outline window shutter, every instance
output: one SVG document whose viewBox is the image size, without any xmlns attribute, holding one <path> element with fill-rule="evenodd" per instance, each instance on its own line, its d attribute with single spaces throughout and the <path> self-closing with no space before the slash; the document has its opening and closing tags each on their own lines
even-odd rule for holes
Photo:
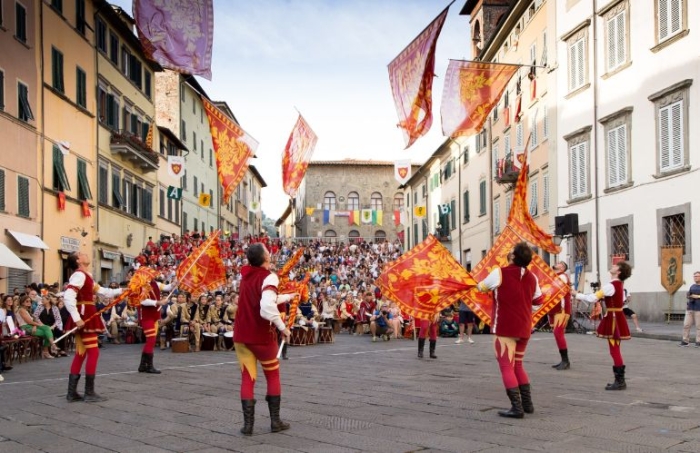
<svg viewBox="0 0 700 453">
<path fill-rule="evenodd" d="M 575 43 L 569 46 L 569 91 L 573 91 L 576 87 L 576 47 Z"/>
<path fill-rule="evenodd" d="M 480 185 L 480 214 L 486 214 L 486 182 L 481 180 Z"/>
<path fill-rule="evenodd" d="M 660 171 L 668 170 L 670 166 L 670 130 L 669 126 L 670 118 L 670 106 L 659 108 L 659 134 L 658 132 L 660 153 L 659 157 L 660 161 Z"/>
<path fill-rule="evenodd" d="M 578 157 L 578 161 L 579 172 L 578 177 L 579 181 L 578 184 L 580 192 L 579 195 L 584 195 L 588 193 L 587 184 L 587 167 L 586 158 L 587 142 L 579 144 Z"/>
<path fill-rule="evenodd" d="M 627 180 L 627 136 L 626 125 L 623 125 L 618 128 L 617 137 L 617 161 L 618 165 L 617 184 L 624 184 Z"/>
<path fill-rule="evenodd" d="M 530 202 L 530 206 L 529 210 L 531 215 L 534 216 L 538 215 L 538 185 L 536 180 L 533 180 L 530 185 L 530 191 L 531 195 Z"/>
<path fill-rule="evenodd" d="M 5 174 L 4 170 L 0 170 L 0 211 L 5 211 L 6 206 L 5 205 Z"/>
<path fill-rule="evenodd" d="M 581 38 L 575 45 L 577 49 L 577 60 L 576 85 L 576 89 L 584 85 L 585 79 L 585 64 L 584 43 L 584 38 Z"/>
<path fill-rule="evenodd" d="M 669 34 L 672 35 L 677 33 L 681 30 L 682 22 L 681 18 L 682 0 L 668 0 L 670 3 L 670 25 Z"/>
<path fill-rule="evenodd" d="M 543 111 L 543 138 L 548 138 L 549 132 L 548 110 L 548 106 L 545 105 Z"/>
<path fill-rule="evenodd" d="M 607 21 L 607 38 L 608 62 L 607 66 L 608 70 L 617 67 L 617 50 L 616 27 L 617 29 L 616 16 Z"/>
<path fill-rule="evenodd" d="M 548 173 L 544 173 L 543 176 L 543 213 L 545 213 L 549 212 L 549 194 L 550 190 L 549 185 L 550 184 L 549 177 Z"/>
<path fill-rule="evenodd" d="M 608 148 L 607 152 L 608 156 L 608 186 L 613 187 L 619 184 L 618 177 L 619 169 L 618 142 L 617 137 L 619 128 L 615 128 L 608 131 L 607 138 L 608 144 Z"/>
<path fill-rule="evenodd" d="M 161 188 L 160 190 L 159 188 L 159 214 L 161 217 L 165 217 L 165 190 Z"/>
<path fill-rule="evenodd" d="M 531 149 L 537 146 L 539 141 L 538 136 L 537 118 L 538 114 L 538 110 L 537 108 L 531 118 L 531 122 L 530 126 L 531 130 L 531 137 L 530 141 L 531 145 Z"/>
<path fill-rule="evenodd" d="M 511 153 L 511 143 L 510 134 L 509 132 L 504 135 L 504 153 L 505 157 L 508 157 Z"/>
<path fill-rule="evenodd" d="M 29 179 L 19 176 L 18 179 L 18 215 L 24 217 L 30 217 L 29 192 Z"/>
<path fill-rule="evenodd" d="M 98 196 L 99 198 L 99 202 L 106 204 L 108 203 L 108 181 L 109 175 L 108 168 L 103 166 L 99 166 L 99 192 Z"/>
<path fill-rule="evenodd" d="M 496 234 L 500 232 L 500 199 L 496 199 L 494 203 L 494 234 Z"/>
<path fill-rule="evenodd" d="M 469 200 L 469 192 L 468 190 L 464 192 L 463 197 L 463 220 L 466 224 L 470 221 Z"/>
<path fill-rule="evenodd" d="M 506 205 L 504 215 L 508 218 L 510 217 L 510 213 L 512 206 L 512 192 L 506 195 Z"/>
<path fill-rule="evenodd" d="M 0 70 L 0 110 L 4 110 L 4 72 Z"/>
<path fill-rule="evenodd" d="M 617 65 L 623 64 L 626 60 L 626 44 L 625 40 L 626 30 L 626 16 L 624 11 L 620 13 L 615 17 L 616 21 L 616 37 L 617 57 Z"/>
<path fill-rule="evenodd" d="M 683 166 L 683 143 L 682 145 L 683 133 L 682 124 L 683 122 L 682 101 L 679 101 L 671 105 L 670 120 L 671 135 L 672 135 L 671 141 L 672 145 L 671 154 L 671 167 L 675 168 Z"/>
<path fill-rule="evenodd" d="M 578 174 L 578 158 L 577 160 L 578 145 L 573 145 L 575 146 L 570 147 L 570 195 L 572 199 L 577 197 L 579 195 Z"/>
<path fill-rule="evenodd" d="M 519 122 L 516 126 L 516 153 L 522 151 L 522 149 L 524 145 L 523 128 L 523 124 Z"/>
<path fill-rule="evenodd" d="M 494 175 L 496 175 L 498 171 L 499 148 L 497 145 L 499 144 L 495 144 L 493 147 L 492 160 L 493 169 L 492 170 Z"/>
</svg>

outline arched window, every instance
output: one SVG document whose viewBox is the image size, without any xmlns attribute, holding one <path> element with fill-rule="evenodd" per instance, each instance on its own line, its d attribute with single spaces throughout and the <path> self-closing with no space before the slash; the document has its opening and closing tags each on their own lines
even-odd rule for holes
<svg viewBox="0 0 700 453">
<path fill-rule="evenodd" d="M 348 194 L 347 201 L 347 209 L 350 210 L 359 210 L 360 208 L 360 201 L 359 194 L 356 192 L 351 192 Z"/>
<path fill-rule="evenodd" d="M 333 230 L 328 230 L 324 233 L 324 237 L 330 238 L 334 238 L 337 237 L 337 233 Z"/>
<path fill-rule="evenodd" d="M 351 244 L 358 242 L 358 240 L 360 237 L 360 232 L 356 230 L 351 230 L 348 234 L 348 242 Z"/>
<path fill-rule="evenodd" d="M 324 198 L 323 209 L 326 210 L 335 210 L 336 208 L 336 196 L 334 192 L 330 191 L 329 191 L 325 193 Z"/>
<path fill-rule="evenodd" d="M 381 243 L 385 241 L 386 239 L 386 234 L 383 230 L 379 230 L 375 232 L 375 242 L 377 243 Z"/>
<path fill-rule="evenodd" d="M 404 199 L 402 194 L 401 193 L 397 193 L 394 197 L 393 202 L 393 210 L 396 211 L 400 211 L 403 209 L 404 205 Z"/>
<path fill-rule="evenodd" d="M 382 196 L 380 192 L 375 192 L 373 193 L 372 193 L 370 201 L 371 205 L 371 209 L 376 210 L 382 210 L 383 208 L 382 200 Z"/>
</svg>

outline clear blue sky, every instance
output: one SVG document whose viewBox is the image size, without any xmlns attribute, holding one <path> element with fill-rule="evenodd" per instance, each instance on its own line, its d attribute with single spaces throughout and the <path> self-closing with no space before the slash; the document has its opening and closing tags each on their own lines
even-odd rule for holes
<svg viewBox="0 0 700 453">
<path fill-rule="evenodd" d="M 281 155 L 299 110 L 317 134 L 318 141 L 312 160 L 330 160 L 353 158 L 390 161 L 409 158 L 415 163 L 423 163 L 445 138 L 441 136 L 440 105 L 445 72 L 449 59 L 470 58 L 470 43 L 467 17 L 458 14 L 465 1 L 457 1 L 452 5 L 437 46 L 433 104 L 434 121 L 430 132 L 405 151 L 401 131 L 396 128 L 397 118 L 389 84 L 387 64 L 445 8 L 450 1 L 433 0 L 214 0 L 215 31 L 212 67 L 212 82 L 198 79 L 212 99 L 226 101 L 245 130 L 260 142 L 255 163 L 268 186 L 262 193 L 262 207 L 266 216 L 277 220 L 289 203 L 281 185 Z M 131 0 L 112 1 L 131 13 Z"/>
</svg>

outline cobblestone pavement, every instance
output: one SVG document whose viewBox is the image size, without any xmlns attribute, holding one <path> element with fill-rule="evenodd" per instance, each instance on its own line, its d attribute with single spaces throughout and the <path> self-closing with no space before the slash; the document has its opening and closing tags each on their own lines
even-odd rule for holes
<svg viewBox="0 0 700 453">
<path fill-rule="evenodd" d="M 156 364 L 164 371 L 160 376 L 135 373 L 140 357 L 139 345 L 106 346 L 102 351 L 96 388 L 110 400 L 102 403 L 66 403 L 65 396 L 70 358 L 43 360 L 16 365 L 0 386 L 0 452 L 204 452 L 227 451 L 252 452 L 339 452 L 362 451 L 401 452 L 513 452 L 528 451 L 571 452 L 700 452 L 700 392 L 698 384 L 700 348 L 679 348 L 675 342 L 638 338 L 623 343 L 622 352 L 627 362 L 627 391 L 607 392 L 603 386 L 613 378 L 606 342 L 589 335 L 567 334 L 573 369 L 557 372 L 549 366 L 559 361 L 552 334 L 536 333 L 531 340 L 525 363 L 532 381 L 536 412 L 522 420 L 501 419 L 495 411 L 508 407 L 489 336 L 475 335 L 476 345 L 455 345 L 452 339 L 439 339 L 437 360 L 416 358 L 416 342 L 406 340 L 372 343 L 368 337 L 337 336 L 334 344 L 290 348 L 290 359 L 282 363 L 283 394 L 282 418 L 291 423 L 291 430 L 272 435 L 264 395 L 264 377 L 257 387 L 257 415 L 254 436 L 244 438 L 239 432 L 242 420 L 238 391 L 239 371 L 233 352 L 205 352 L 184 354 L 156 351 Z"/>
</svg>

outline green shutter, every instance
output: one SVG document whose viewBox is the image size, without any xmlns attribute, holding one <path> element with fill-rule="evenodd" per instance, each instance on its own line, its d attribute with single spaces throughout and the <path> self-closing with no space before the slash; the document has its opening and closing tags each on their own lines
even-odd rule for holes
<svg viewBox="0 0 700 453">
<path fill-rule="evenodd" d="M 86 164 L 83 160 L 78 160 L 78 172 L 79 194 L 79 199 L 84 201 L 92 199 L 92 194 L 90 189 L 86 171 Z"/>
<path fill-rule="evenodd" d="M 5 211 L 5 174 L 4 170 L 0 170 L 0 211 Z"/>
<path fill-rule="evenodd" d="M 112 174 L 112 185 L 113 203 L 113 207 L 120 208 L 124 207 L 124 201 L 120 191 L 120 178 L 118 174 Z"/>
<path fill-rule="evenodd" d="M 54 189 L 61 191 L 66 191 L 71 189 L 65 170 L 64 163 L 64 158 L 63 154 L 57 145 L 53 145 L 53 155 L 54 177 Z"/>
<path fill-rule="evenodd" d="M 22 177 L 18 177 L 18 215 L 22 217 L 30 217 L 29 194 L 29 179 Z"/>
</svg>

